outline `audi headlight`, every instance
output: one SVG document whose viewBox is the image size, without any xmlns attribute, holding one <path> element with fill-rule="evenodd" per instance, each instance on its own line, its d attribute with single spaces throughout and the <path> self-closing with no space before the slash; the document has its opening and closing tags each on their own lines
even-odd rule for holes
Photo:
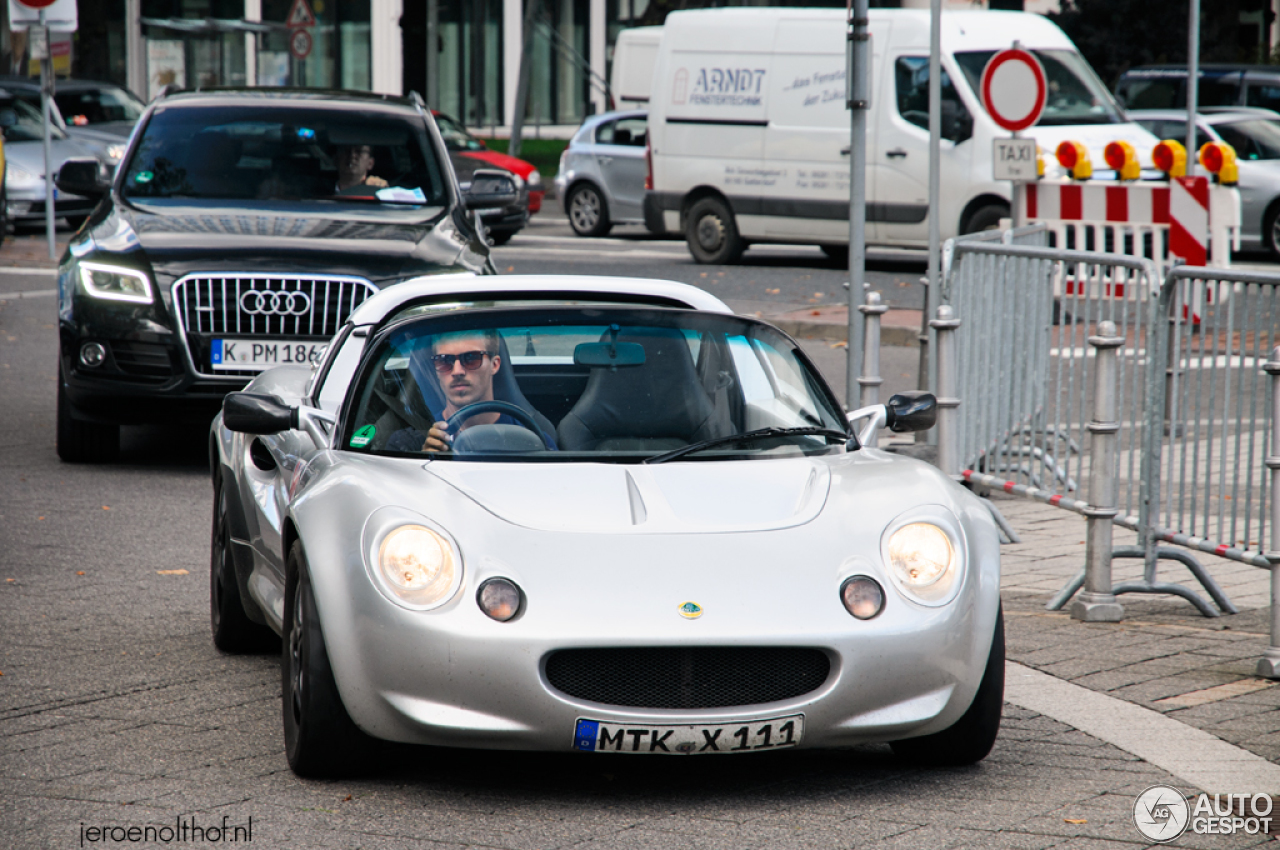
<svg viewBox="0 0 1280 850">
<path fill-rule="evenodd" d="M 135 270 L 92 263 L 81 263 L 79 268 L 81 288 L 87 294 L 95 298 L 135 303 L 151 303 L 152 299 L 150 281 L 146 274 Z"/>
<path fill-rule="evenodd" d="M 385 536 L 378 548 L 376 568 L 385 585 L 398 599 L 415 608 L 424 609 L 436 607 L 451 598 L 459 586 L 461 575 L 460 565 L 450 542 L 436 532 L 424 526 L 411 524 L 397 527 Z"/>
<path fill-rule="evenodd" d="M 899 528 L 890 536 L 886 548 L 890 574 L 897 586 L 915 600 L 930 605 L 942 604 L 950 599 L 956 586 L 959 572 L 957 555 L 950 536 L 940 526 L 927 522 L 912 522 Z"/>
</svg>

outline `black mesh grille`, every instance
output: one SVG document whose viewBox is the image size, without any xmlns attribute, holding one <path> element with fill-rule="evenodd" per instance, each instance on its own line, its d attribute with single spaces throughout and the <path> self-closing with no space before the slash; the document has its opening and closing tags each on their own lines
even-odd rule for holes
<svg viewBox="0 0 1280 850">
<path fill-rule="evenodd" d="M 821 687 L 830 673 L 830 661 L 823 651 L 811 648 L 763 647 L 673 647 L 669 648 L 614 648 L 561 650 L 549 655 L 546 667 L 548 682 L 559 691 L 578 699 L 612 705 L 643 708 L 690 709 L 751 705 L 795 698 Z"/>
<path fill-rule="evenodd" d="M 131 374 L 155 377 L 165 377 L 173 373 L 168 347 L 164 345 L 122 341 L 112 341 L 111 348 L 116 364 L 123 371 Z"/>
</svg>

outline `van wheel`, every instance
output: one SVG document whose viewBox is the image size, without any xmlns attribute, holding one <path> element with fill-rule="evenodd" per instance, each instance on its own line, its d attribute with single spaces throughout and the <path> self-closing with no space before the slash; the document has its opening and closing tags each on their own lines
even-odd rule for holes
<svg viewBox="0 0 1280 850">
<path fill-rule="evenodd" d="M 740 238 L 733 214 L 724 201 L 716 197 L 706 197 L 694 203 L 687 216 L 686 239 L 690 252 L 699 264 L 730 264 L 739 260 L 747 244 Z"/>
<path fill-rule="evenodd" d="M 585 237 L 603 237 L 613 228 L 608 213 L 608 206 L 602 194 L 595 186 L 588 183 L 582 183 L 575 187 L 568 197 L 566 206 L 571 226 L 577 235 Z"/>
<path fill-rule="evenodd" d="M 965 234 L 999 229 L 1001 219 L 1010 217 L 1010 210 L 1002 205 L 992 204 L 979 208 L 971 214 L 963 229 Z"/>
</svg>

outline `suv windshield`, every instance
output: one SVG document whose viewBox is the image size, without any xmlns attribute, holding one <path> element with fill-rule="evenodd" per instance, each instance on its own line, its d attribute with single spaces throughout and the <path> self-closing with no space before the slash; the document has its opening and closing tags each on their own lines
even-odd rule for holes
<svg viewBox="0 0 1280 850">
<path fill-rule="evenodd" d="M 706 446 L 679 459 L 691 461 L 777 457 L 840 451 L 849 428 L 830 391 L 791 341 L 767 325 L 735 316 L 668 309 L 582 306 L 484 310 L 413 318 L 396 323 L 373 342 L 354 385 L 342 425 L 340 447 L 364 453 L 480 461 L 610 462 L 637 463 L 695 444 L 766 429 L 802 429 L 805 433 L 772 433 Z"/>
<path fill-rule="evenodd" d="M 333 110 L 311 107 L 299 108 L 273 103 L 266 105 L 159 107 L 151 116 L 126 168 L 122 194 L 135 200 L 160 198 L 313 201 L 416 206 L 444 204 L 446 197 L 442 172 L 421 125 L 383 111 Z"/>
<path fill-rule="evenodd" d="M 1123 123 L 1123 119 L 1112 97 L 1080 54 L 1066 49 L 1031 50 L 1039 60 L 1044 70 L 1048 89 L 1043 113 L 1038 124 L 1044 126 L 1062 125 Z M 957 52 L 956 59 L 975 95 L 979 95 L 982 74 L 988 62 L 997 51 Z"/>
</svg>

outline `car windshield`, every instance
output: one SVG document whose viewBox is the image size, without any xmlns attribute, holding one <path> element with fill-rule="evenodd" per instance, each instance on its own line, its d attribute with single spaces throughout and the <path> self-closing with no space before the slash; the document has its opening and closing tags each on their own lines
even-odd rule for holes
<svg viewBox="0 0 1280 850">
<path fill-rule="evenodd" d="M 1071 50 L 1061 49 L 1031 50 L 1040 61 L 1046 76 L 1047 91 L 1044 110 L 1038 124 L 1045 126 L 1060 125 L 1123 123 L 1123 118 L 1112 97 L 1081 55 Z M 995 51 L 957 52 L 956 59 L 975 95 L 979 93 L 982 74 L 989 60 L 995 55 Z"/>
<path fill-rule="evenodd" d="M 338 110 L 292 107 L 276 103 L 265 105 L 156 108 L 124 171 L 123 195 L 137 199 L 219 199 L 310 202 L 396 206 L 439 206 L 446 200 L 443 175 L 421 125 L 384 111 Z"/>
<path fill-rule="evenodd" d="M 3 137 L 6 142 L 42 141 L 44 123 L 39 112 L 29 104 L 19 99 L 0 102 L 0 108 L 11 107 L 16 112 L 17 120 L 15 124 L 3 128 Z M 55 123 L 51 123 L 50 129 L 51 140 L 61 140 L 68 137 Z"/>
<path fill-rule="evenodd" d="M 676 309 L 582 305 L 465 311 L 412 317 L 395 323 L 372 342 L 348 396 L 339 438 L 342 449 L 371 454 L 426 457 L 440 460 L 641 463 L 704 441 L 715 441 L 677 459 L 694 462 L 843 452 L 849 429 L 832 394 L 795 344 L 769 325 L 736 316 Z M 449 451 L 432 451 L 432 423 L 446 422 Z M 805 433 L 753 433 L 763 429 L 798 429 Z M 748 435 L 743 440 L 719 442 L 735 435 Z"/>
<path fill-rule="evenodd" d="M 486 146 L 467 131 L 465 127 L 449 116 L 437 113 L 435 115 L 436 121 L 447 148 L 452 151 L 471 151 L 484 150 Z"/>
<path fill-rule="evenodd" d="M 1255 119 L 1216 124 L 1214 128 L 1225 142 L 1231 145 L 1241 160 L 1273 160 L 1280 159 L 1280 120 L 1270 119 Z"/>
<path fill-rule="evenodd" d="M 138 121 L 145 109 L 145 105 L 128 91 L 114 87 L 104 87 L 95 89 L 59 91 L 53 96 L 59 110 L 68 124 L 78 126 L 117 121 Z"/>
</svg>

